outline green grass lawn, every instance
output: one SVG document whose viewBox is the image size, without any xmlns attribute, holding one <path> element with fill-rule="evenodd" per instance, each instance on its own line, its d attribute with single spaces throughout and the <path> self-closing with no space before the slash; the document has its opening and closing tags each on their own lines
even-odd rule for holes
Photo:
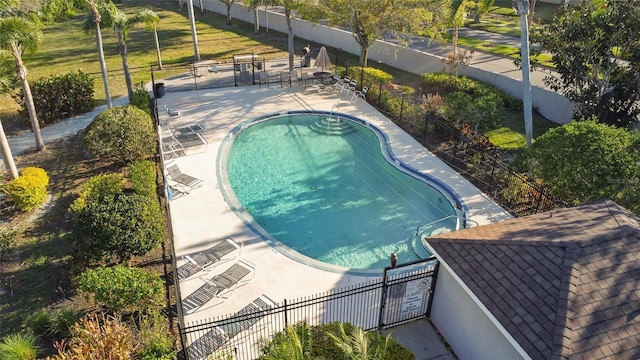
<svg viewBox="0 0 640 360">
<path fill-rule="evenodd" d="M 507 151 L 517 152 L 526 147 L 524 116 L 523 112 L 507 111 L 505 119 L 499 128 L 484 132 L 491 142 L 491 143 L 500 148 Z M 533 138 L 540 136 L 550 129 L 559 125 L 548 120 L 534 112 L 533 117 Z"/>
</svg>

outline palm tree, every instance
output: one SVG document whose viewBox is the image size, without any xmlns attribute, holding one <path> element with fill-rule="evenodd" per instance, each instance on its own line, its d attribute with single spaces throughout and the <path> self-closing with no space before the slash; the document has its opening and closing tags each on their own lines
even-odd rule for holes
<svg viewBox="0 0 640 360">
<path fill-rule="evenodd" d="M 0 93 L 4 93 L 12 89 L 17 79 L 13 71 L 11 59 L 2 54 L 0 57 Z M 9 171 L 9 178 L 12 179 L 19 177 L 19 174 L 17 170 L 7 138 L 0 120 L 0 145 L 5 166 Z"/>
<path fill-rule="evenodd" d="M 521 25 L 521 57 L 523 84 L 523 105 L 525 128 L 526 145 L 531 147 L 532 143 L 533 134 L 532 113 L 532 94 L 530 76 L 529 43 L 529 36 L 528 15 L 530 10 L 528 0 L 511 0 L 517 13 L 520 17 Z"/>
<path fill-rule="evenodd" d="M 14 59 L 16 72 L 21 83 L 27 109 L 31 123 L 32 130 L 35 136 L 36 146 L 37 150 L 42 151 L 45 147 L 42 137 L 29 84 L 27 78 L 27 69 L 23 62 L 22 57 L 24 51 L 35 51 L 38 43 L 42 37 L 42 32 L 38 23 L 27 18 L 23 17 L 9 16 L 10 17 L 0 18 L 0 48 L 8 51 Z"/>
<path fill-rule="evenodd" d="M 480 15 L 488 11 L 493 4 L 495 0 L 452 0 L 449 9 L 449 18 L 452 22 L 454 27 L 452 37 L 453 55 L 457 53 L 458 28 L 464 24 L 464 17 L 465 13 L 468 8 L 475 8 L 474 22 L 478 23 L 480 20 Z"/>
<path fill-rule="evenodd" d="M 163 68 L 162 63 L 160 50 L 158 37 L 157 30 L 157 25 L 159 22 L 159 16 L 154 12 L 150 9 L 147 8 L 140 11 L 137 16 L 142 20 L 147 28 L 154 33 L 154 38 L 155 42 L 158 61 L 158 65 L 160 70 Z"/>
<path fill-rule="evenodd" d="M 263 1 L 261 0 L 244 0 L 243 3 L 248 9 L 249 11 L 253 11 L 254 15 L 254 25 L 255 29 L 254 34 L 258 34 L 260 29 L 259 18 L 258 10 L 260 5 L 262 5 Z"/>
<path fill-rule="evenodd" d="M 123 70 L 128 93 L 128 96 L 131 97 L 133 93 L 133 87 L 127 59 L 127 46 L 126 42 L 129 31 L 136 25 L 144 22 L 143 18 L 138 14 L 130 18 L 123 12 L 117 8 L 114 4 L 110 2 L 108 7 L 105 8 L 106 12 L 102 15 L 108 16 L 112 16 L 111 22 L 116 33 L 118 41 L 118 50 L 122 60 Z"/>
<path fill-rule="evenodd" d="M 227 13 L 226 18 L 227 16 L 227 21 L 226 25 L 227 27 L 231 27 L 232 25 L 232 19 L 231 12 L 231 8 L 235 1 L 236 0 L 219 0 L 224 3 L 226 7 Z"/>
<path fill-rule="evenodd" d="M 294 10 L 301 6 L 304 0 L 274 0 L 273 5 L 279 6 L 283 6 L 285 15 L 288 32 L 288 37 L 289 65 L 289 71 L 294 71 L 294 35 L 292 27 L 292 23 L 291 18 L 293 10 Z"/>
<path fill-rule="evenodd" d="M 103 0 L 85 0 L 89 7 L 89 12 L 83 27 L 85 33 L 89 33 L 94 29 L 96 36 L 96 42 L 97 46 L 102 77 L 106 99 L 108 107 L 112 107 L 112 102 L 109 89 L 108 77 L 102 42 L 101 30 L 102 20 L 100 9 L 105 4 Z"/>
</svg>

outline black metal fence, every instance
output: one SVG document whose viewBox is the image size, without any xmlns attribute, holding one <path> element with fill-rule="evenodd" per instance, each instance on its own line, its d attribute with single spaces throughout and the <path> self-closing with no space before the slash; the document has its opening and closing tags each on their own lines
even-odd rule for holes
<svg viewBox="0 0 640 360">
<path fill-rule="evenodd" d="M 572 206 L 565 201 L 551 195 L 548 190 L 538 184 L 525 173 L 518 170 L 509 159 L 510 155 L 490 145 L 489 141 L 469 127 L 462 128 L 444 120 L 429 111 L 429 104 L 425 97 L 415 96 L 381 83 L 375 83 L 365 76 L 360 83 L 370 88 L 367 97 L 368 102 L 387 116 L 440 159 L 476 186 L 514 216 L 523 216 L 554 209 Z"/>
<path fill-rule="evenodd" d="M 207 319 L 185 325 L 179 329 L 182 341 L 184 357 L 188 360 L 197 360 L 211 357 L 215 359 L 231 356 L 235 359 L 253 359 L 259 356 L 260 351 L 272 336 L 286 327 L 304 321 L 310 326 L 338 322 L 347 322 L 361 327 L 366 330 L 381 330 L 422 318 L 429 317 L 438 268 L 438 261 L 432 258 L 402 265 L 396 268 L 386 268 L 381 279 L 308 297 L 276 303 L 266 295 L 260 295 L 235 314 L 212 319 Z"/>
</svg>

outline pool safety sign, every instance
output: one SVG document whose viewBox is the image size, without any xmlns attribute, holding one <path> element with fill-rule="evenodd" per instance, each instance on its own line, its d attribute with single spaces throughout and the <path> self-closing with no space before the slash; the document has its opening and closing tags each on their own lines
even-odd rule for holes
<svg viewBox="0 0 640 360">
<path fill-rule="evenodd" d="M 402 298 L 401 309 L 401 316 L 405 316 L 423 309 L 424 302 L 426 298 L 425 294 L 427 293 L 430 286 L 430 279 L 418 279 L 406 283 L 404 295 Z"/>
</svg>

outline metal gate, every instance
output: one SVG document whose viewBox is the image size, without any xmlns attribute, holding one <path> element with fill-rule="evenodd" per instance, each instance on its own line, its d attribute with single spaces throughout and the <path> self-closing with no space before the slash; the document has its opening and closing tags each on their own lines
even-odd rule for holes
<svg viewBox="0 0 640 360">
<path fill-rule="evenodd" d="M 259 356 L 261 347 L 274 335 L 288 326 L 304 321 L 310 326 L 335 322 L 347 322 L 367 330 L 381 330 L 420 319 L 429 318 L 438 269 L 438 262 L 434 257 L 427 259 L 384 269 L 382 278 L 370 282 L 294 300 L 285 300 L 280 303 L 273 302 L 267 294 L 262 294 L 236 313 L 184 325 L 179 327 L 183 350 L 183 358 L 190 360 L 213 358 L 254 359 Z"/>
</svg>

